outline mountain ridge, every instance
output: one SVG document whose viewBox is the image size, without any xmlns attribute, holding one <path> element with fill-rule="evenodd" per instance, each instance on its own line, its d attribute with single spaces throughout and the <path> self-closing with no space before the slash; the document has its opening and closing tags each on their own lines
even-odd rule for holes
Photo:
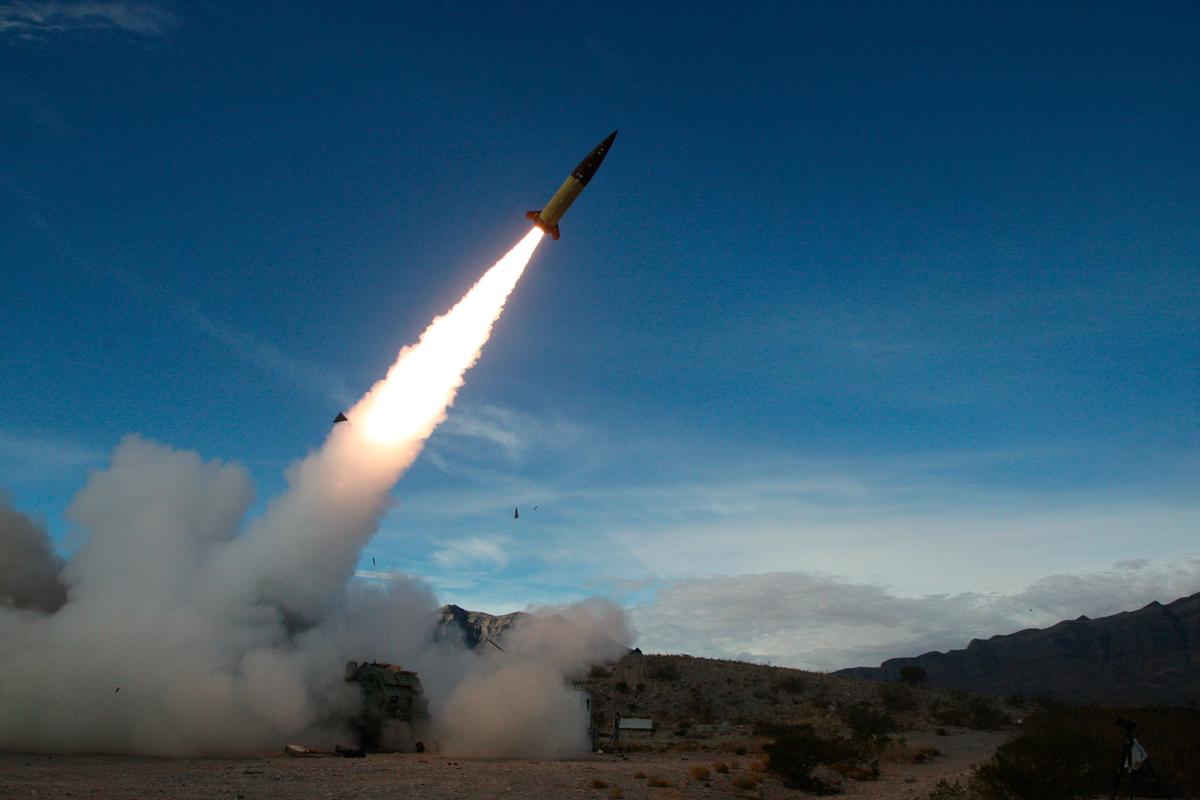
<svg viewBox="0 0 1200 800">
<path fill-rule="evenodd" d="M 1094 619 L 1083 616 L 1042 629 L 1032 628 L 970 641 L 965 648 L 947 651 L 932 651 L 917 656 L 888 659 L 878 667 L 857 667 L 839 670 L 832 674 L 883 681 L 899 680 L 902 668 L 915 665 L 925 670 L 927 685 L 995 695 L 1043 696 L 1066 701 L 1128 705 L 1158 704 L 1181 705 L 1200 703 L 1200 592 L 1165 604 L 1154 601 L 1141 608 Z"/>
</svg>

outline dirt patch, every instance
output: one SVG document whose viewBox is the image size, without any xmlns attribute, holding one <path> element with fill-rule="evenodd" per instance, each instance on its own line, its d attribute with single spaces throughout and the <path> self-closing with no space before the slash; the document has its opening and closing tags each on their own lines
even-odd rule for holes
<svg viewBox="0 0 1200 800">
<path fill-rule="evenodd" d="M 756 769 L 764 759 L 761 753 L 742 756 L 726 752 L 636 752 L 625 755 L 597 754 L 573 761 L 466 761 L 429 753 L 374 755 L 361 759 L 298 759 L 289 757 L 165 759 L 131 757 L 0 754 L 0 797 L 93 798 L 140 800 L 147 798 L 274 800 L 297 798 L 346 798 L 407 797 L 440 800 L 481 797 L 544 798 L 745 798 L 801 798 L 805 794 L 784 788 L 773 774 Z M 920 764 L 884 764 L 878 781 L 847 781 L 845 798 L 910 800 L 921 796 L 942 778 L 952 780 L 968 776 L 971 766 L 989 757 L 1010 733 L 951 730 L 949 737 L 917 732 L 904 735 L 910 745 L 935 747 L 943 754 Z M 713 768 L 716 762 L 727 766 L 725 773 Z"/>
</svg>

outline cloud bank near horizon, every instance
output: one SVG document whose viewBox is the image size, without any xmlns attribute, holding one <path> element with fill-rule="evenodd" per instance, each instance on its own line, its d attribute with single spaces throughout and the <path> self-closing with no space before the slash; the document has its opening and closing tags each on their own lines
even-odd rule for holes
<svg viewBox="0 0 1200 800">
<path fill-rule="evenodd" d="M 878 583 L 857 582 L 840 576 L 811 572 L 784 572 L 723 576 L 675 581 L 663 587 L 652 601 L 634 608 L 631 615 L 641 648 L 650 652 L 676 652 L 829 671 L 854 666 L 875 666 L 886 659 L 965 647 L 971 639 L 1011 633 L 1085 615 L 1094 618 L 1137 609 L 1153 601 L 1166 602 L 1200 591 L 1200 554 L 1165 563 L 1154 563 L 1144 559 L 1123 561 L 1101 571 L 1045 576 L 1017 592 L 937 594 L 905 598 Z"/>
</svg>

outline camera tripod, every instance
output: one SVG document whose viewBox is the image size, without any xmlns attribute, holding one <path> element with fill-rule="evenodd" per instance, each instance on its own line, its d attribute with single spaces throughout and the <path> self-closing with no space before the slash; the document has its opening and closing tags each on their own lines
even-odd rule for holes
<svg viewBox="0 0 1200 800">
<path fill-rule="evenodd" d="M 1121 756 L 1111 798 L 1117 800 L 1123 780 L 1129 793 L 1127 796 L 1130 800 L 1134 800 L 1139 776 L 1147 773 L 1163 790 L 1169 800 L 1171 796 L 1166 786 L 1156 773 L 1145 750 L 1137 740 L 1135 734 L 1137 725 L 1135 721 L 1118 718 L 1115 722 L 1124 732 Z"/>
</svg>

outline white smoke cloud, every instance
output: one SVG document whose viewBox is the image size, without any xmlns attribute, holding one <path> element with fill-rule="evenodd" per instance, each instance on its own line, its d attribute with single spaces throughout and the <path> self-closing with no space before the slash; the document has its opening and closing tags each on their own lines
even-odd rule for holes
<svg viewBox="0 0 1200 800">
<path fill-rule="evenodd" d="M 62 565 L 44 531 L 29 518 L 12 508 L 4 496 L 0 494 L 0 606 L 9 605 L 19 609 L 29 608 L 47 612 L 56 611 L 66 600 L 66 590 L 59 577 Z"/>
<path fill-rule="evenodd" d="M 481 651 L 480 667 L 466 676 L 447 700 L 437 734 L 442 752 L 494 758 L 524 757 L 546 759 L 576 756 L 588 751 L 590 712 L 581 693 L 572 688 L 569 680 L 582 677 L 592 665 L 621 658 L 632 639 L 623 610 L 613 603 L 593 599 L 566 607 L 532 609 L 524 623 L 504 639 L 503 651 L 488 648 Z"/>
<path fill-rule="evenodd" d="M 471 686 L 508 686 L 489 706 L 485 719 L 504 721 L 495 732 L 513 752 L 545 754 L 538 741 L 563 738 L 546 719 L 570 725 L 562 699 L 571 696 L 563 677 L 620 648 L 590 630 L 556 630 L 540 637 L 540 658 L 519 656 L 498 665 L 460 647 L 434 645 L 436 603 L 427 585 L 398 576 L 368 584 L 353 582 L 355 562 L 390 502 L 390 489 L 443 418 L 542 234 L 535 230 L 484 276 L 456 307 L 433 322 L 418 344 L 403 350 L 388 376 L 347 413 L 352 422 L 334 427 L 325 445 L 289 470 L 287 493 L 273 501 L 262 518 L 243 523 L 254 494 L 247 470 L 131 435 L 118 445 L 107 468 L 93 473 L 67 513 L 89 536 L 60 571 L 43 532 L 15 511 L 0 509 L 0 750 L 51 752 L 117 752 L 168 755 L 274 750 L 294 739 L 325 746 L 350 740 L 343 724 L 359 705 L 358 687 L 344 682 L 343 667 L 348 660 L 397 662 L 423 673 L 434 712 L 471 715 L 477 706 L 462 701 Z M 476 735 L 455 745 L 463 755 L 492 753 L 491 741 Z M 527 700 L 535 695 L 549 698 L 548 717 L 530 716 Z M 615 626 L 611 611 L 583 613 L 597 625 Z M 465 716 L 452 722 L 472 730 L 494 730 Z"/>
</svg>

